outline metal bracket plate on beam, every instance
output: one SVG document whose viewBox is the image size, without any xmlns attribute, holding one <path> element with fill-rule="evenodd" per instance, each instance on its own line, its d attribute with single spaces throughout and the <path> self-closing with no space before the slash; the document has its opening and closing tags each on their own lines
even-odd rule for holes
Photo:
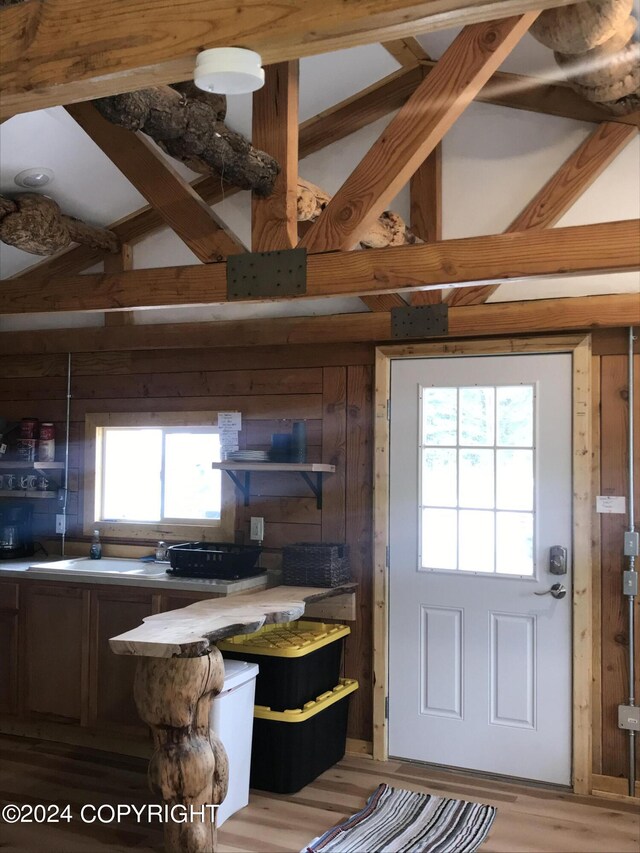
<svg viewBox="0 0 640 853">
<path fill-rule="evenodd" d="M 391 309 L 391 333 L 393 338 L 401 339 L 435 337 L 448 334 L 448 303 L 440 303 L 440 304 L 399 307 Z"/>
<path fill-rule="evenodd" d="M 306 294 L 307 251 L 303 248 L 285 250 L 245 253 L 227 256 L 227 300 L 232 301 L 265 297 L 288 297 Z"/>
</svg>

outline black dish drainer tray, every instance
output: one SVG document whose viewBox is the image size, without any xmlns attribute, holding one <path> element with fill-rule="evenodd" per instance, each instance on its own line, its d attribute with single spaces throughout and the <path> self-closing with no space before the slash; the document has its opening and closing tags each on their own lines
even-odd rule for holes
<svg viewBox="0 0 640 853">
<path fill-rule="evenodd" d="M 255 566 L 262 549 L 258 547 L 247 547 L 226 543 L 191 542 L 170 546 L 168 552 L 171 567 L 166 573 L 175 576 L 213 578 L 227 580 L 241 579 L 259 574 L 264 570 Z"/>
</svg>

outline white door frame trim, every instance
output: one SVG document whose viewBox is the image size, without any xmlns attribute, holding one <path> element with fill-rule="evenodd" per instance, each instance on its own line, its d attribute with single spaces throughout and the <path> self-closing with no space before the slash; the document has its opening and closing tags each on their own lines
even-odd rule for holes
<svg viewBox="0 0 640 853">
<path fill-rule="evenodd" d="M 591 793 L 592 757 L 592 626 L 591 539 L 592 505 L 591 464 L 592 453 L 591 380 L 591 335 L 530 338 L 490 339 L 389 346 L 376 347 L 374 419 L 374 506 L 373 715 L 373 758 L 386 761 L 388 754 L 388 729 L 386 715 L 386 701 L 388 693 L 388 569 L 387 560 L 389 500 L 389 430 L 388 411 L 391 360 L 403 358 L 565 352 L 572 353 L 572 455 L 573 459 L 572 482 L 573 489 L 572 530 L 574 559 L 572 652 L 573 656 L 573 697 L 572 786 L 577 794 Z"/>
</svg>

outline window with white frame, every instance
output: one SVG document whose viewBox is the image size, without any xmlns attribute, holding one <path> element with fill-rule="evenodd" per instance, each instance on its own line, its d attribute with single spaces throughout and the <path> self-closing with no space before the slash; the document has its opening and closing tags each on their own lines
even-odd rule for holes
<svg viewBox="0 0 640 853">
<path fill-rule="evenodd" d="M 532 386 L 421 387 L 420 504 L 420 569 L 476 572 L 503 575 L 533 576 L 534 572 L 534 550 L 535 390 Z"/>
<path fill-rule="evenodd" d="M 90 414 L 86 416 L 85 533 L 97 528 L 109 535 L 138 538 L 216 539 L 233 541 L 234 499 L 231 487 L 223 480 L 221 471 L 212 469 L 212 462 L 220 461 L 220 443 L 216 413 L 109 414 Z"/>
</svg>

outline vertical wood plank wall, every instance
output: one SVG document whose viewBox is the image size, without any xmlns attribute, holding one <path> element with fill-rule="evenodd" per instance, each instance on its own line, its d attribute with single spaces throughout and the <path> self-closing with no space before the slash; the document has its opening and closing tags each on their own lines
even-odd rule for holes
<svg viewBox="0 0 640 853">
<path fill-rule="evenodd" d="M 623 533 L 628 529 L 628 514 L 600 514 L 600 569 L 601 595 L 600 620 L 601 642 L 601 723 L 600 740 L 594 751 L 594 772 L 607 776 L 628 776 L 628 734 L 617 727 L 618 704 L 627 704 L 629 663 L 628 640 L 628 600 L 622 596 L 622 571 L 629 567 L 623 553 Z M 600 357 L 600 423 L 601 437 L 600 460 L 600 495 L 629 495 L 628 456 L 628 360 L 625 354 L 609 354 Z M 640 507 L 640 356 L 635 355 L 634 409 L 635 461 L 634 468 L 635 486 L 636 528 L 638 524 Z M 640 643 L 640 607 L 636 606 L 636 640 Z M 640 695 L 640 674 L 637 662 L 635 696 Z M 636 778 L 640 778 L 640 750 L 636 750 Z M 636 646 L 636 662 L 640 660 L 640 655 Z M 595 741 L 599 732 L 593 732 Z"/>
<path fill-rule="evenodd" d="M 113 412 L 241 410 L 243 418 L 240 446 L 268 450 L 273 432 L 290 432 L 292 420 L 306 420 L 308 460 L 336 464 L 336 474 L 325 477 L 322 512 L 307 485 L 299 475 L 258 473 L 252 476 L 250 507 L 237 503 L 236 530 L 248 537 L 250 515 L 265 518 L 265 566 L 278 565 L 282 546 L 296 542 L 347 542 L 351 547 L 354 579 L 360 584 L 357 598 L 358 618 L 346 647 L 345 673 L 360 680 L 360 688 L 351 701 L 349 737 L 371 741 L 371 470 L 371 403 L 374 351 L 368 343 L 327 347 L 309 346 L 208 350 L 146 351 L 74 355 L 72 359 L 68 539 L 82 537 L 82 482 L 84 419 L 86 412 Z M 27 416 L 56 422 L 58 462 L 64 460 L 67 355 L 0 357 L 0 414 L 11 421 Z M 33 500 L 36 539 L 54 538 L 56 500 Z M 131 471 L 131 489 L 137 488 L 136 470 Z"/>
<path fill-rule="evenodd" d="M 296 541 L 347 541 L 351 547 L 353 573 L 359 583 L 358 618 L 347 646 L 345 672 L 360 680 L 361 688 L 352 701 L 349 734 L 354 738 L 371 741 L 372 558 L 371 547 L 373 345 L 355 344 L 323 347 L 313 346 L 123 352 L 72 356 L 72 374 L 69 537 L 82 535 L 82 445 L 85 412 L 238 409 L 244 414 L 242 446 L 267 449 L 272 432 L 289 431 L 292 419 L 306 419 L 309 460 L 335 463 L 338 472 L 325 480 L 324 509 L 320 513 L 303 479 L 283 474 L 253 475 L 251 506 L 245 509 L 239 502 L 236 527 L 248 535 L 249 515 L 264 516 L 269 560 L 277 560 L 280 547 Z M 594 548 L 597 555 L 594 594 L 601 583 L 602 594 L 595 602 L 595 632 L 602 644 L 595 656 L 594 773 L 624 777 L 627 768 L 626 735 L 617 729 L 617 705 L 627 701 L 626 601 L 621 597 L 622 535 L 628 522 L 625 515 L 597 515 Z M 600 390 L 600 417 L 594 417 L 594 435 L 602 438 L 594 462 L 598 494 L 627 495 L 627 374 L 625 334 L 622 330 L 594 334 L 594 387 Z M 63 460 L 67 355 L 0 357 L 0 415 L 12 421 L 28 416 L 56 422 L 58 439 L 57 458 Z M 52 538 L 56 501 L 34 501 L 36 536 Z M 636 507 L 640 509 L 640 360 L 637 356 L 636 417 Z"/>
</svg>

